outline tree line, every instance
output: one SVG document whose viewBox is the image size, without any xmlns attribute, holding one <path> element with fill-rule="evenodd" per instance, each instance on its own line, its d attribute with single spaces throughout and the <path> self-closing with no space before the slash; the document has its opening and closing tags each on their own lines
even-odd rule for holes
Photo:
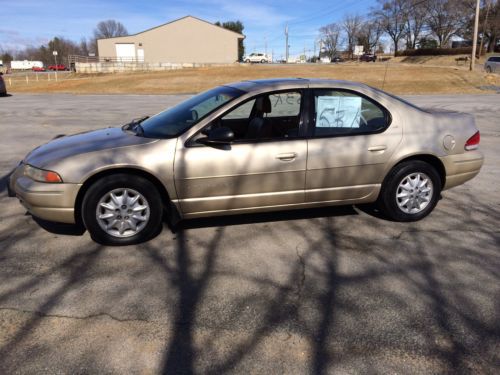
<svg viewBox="0 0 500 375">
<path fill-rule="evenodd" d="M 97 55 L 97 39 L 129 35 L 127 30 L 123 24 L 115 20 L 106 20 L 98 23 L 93 31 L 92 37 L 88 38 L 82 38 L 79 43 L 63 37 L 55 37 L 45 44 L 38 47 L 30 46 L 20 50 L 6 50 L 0 47 L 0 59 L 6 64 L 13 60 L 21 60 L 42 61 L 45 66 L 54 64 L 53 50 L 58 52 L 57 60 L 61 63 L 65 63 L 69 55 L 76 55 L 89 56 L 91 53 Z"/>
<path fill-rule="evenodd" d="M 341 49 L 348 52 L 351 58 L 356 45 L 364 46 L 364 52 L 378 52 L 384 49 L 382 42 L 384 35 L 391 43 L 391 47 L 396 55 L 400 49 L 433 48 L 443 48 L 448 46 L 453 37 L 458 37 L 471 40 L 473 32 L 476 0 L 377 0 L 377 4 L 365 15 L 346 15 L 341 21 L 325 25 L 319 29 L 323 50 L 330 58 L 336 56 Z M 479 34 L 487 52 L 493 52 L 498 43 L 500 38 L 500 0 L 481 0 Z"/>
</svg>

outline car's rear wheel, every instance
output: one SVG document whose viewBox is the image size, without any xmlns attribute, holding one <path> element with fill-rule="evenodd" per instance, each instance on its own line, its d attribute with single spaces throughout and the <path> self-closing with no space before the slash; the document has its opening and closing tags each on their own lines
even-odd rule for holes
<svg viewBox="0 0 500 375">
<path fill-rule="evenodd" d="M 266 61 L 267 60 L 263 59 L 261 61 L 262 64 L 266 63 Z"/>
<path fill-rule="evenodd" d="M 384 181 L 379 198 L 379 204 L 383 212 L 392 220 L 406 222 L 419 220 L 425 217 L 433 210 L 437 203 L 441 189 L 441 180 L 438 173 L 434 167 L 423 161 L 414 160 L 401 163 L 393 168 Z"/>
<path fill-rule="evenodd" d="M 486 69 L 487 74 L 488 73 L 492 73 L 492 70 L 490 66 L 487 66 Z"/>
<path fill-rule="evenodd" d="M 117 174 L 104 177 L 93 184 L 85 194 L 82 205 L 82 219 L 92 238 L 99 243 L 109 245 L 127 245 L 145 242 L 160 232 L 162 221 L 162 202 L 156 187 L 149 181 L 142 177 L 123 174 Z"/>
</svg>

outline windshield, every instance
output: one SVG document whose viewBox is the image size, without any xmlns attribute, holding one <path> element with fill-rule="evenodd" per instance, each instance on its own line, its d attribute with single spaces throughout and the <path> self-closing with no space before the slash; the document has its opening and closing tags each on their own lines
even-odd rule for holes
<svg viewBox="0 0 500 375">
<path fill-rule="evenodd" d="M 229 87 L 221 86 L 195 96 L 169 109 L 147 119 L 140 123 L 142 130 L 141 135 L 151 138 L 171 138 L 179 135 L 194 125 L 202 119 L 222 106 L 245 93 L 243 91 Z"/>
</svg>

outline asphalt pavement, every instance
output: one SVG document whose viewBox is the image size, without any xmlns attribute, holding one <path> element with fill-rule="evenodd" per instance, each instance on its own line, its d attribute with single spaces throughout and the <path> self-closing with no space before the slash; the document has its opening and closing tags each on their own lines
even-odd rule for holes
<svg viewBox="0 0 500 375">
<path fill-rule="evenodd" d="M 105 373 L 253 373 L 257 374 L 384 373 L 498 373 L 500 361 L 500 95 L 408 96 L 415 104 L 475 113 L 486 161 L 480 175 L 464 185 L 445 192 L 432 215 L 417 223 L 393 223 L 380 218 L 370 208 L 353 206 L 186 221 L 173 230 L 165 226 L 162 233 L 149 243 L 127 247 L 103 247 L 92 242 L 88 234 L 66 225 L 52 225 L 32 219 L 15 199 L 7 197 L 6 176 L 29 150 L 59 135 L 122 124 L 142 115 L 153 114 L 182 100 L 186 96 L 26 95 L 17 94 L 0 100 L 0 373 L 72 374 Z"/>
</svg>

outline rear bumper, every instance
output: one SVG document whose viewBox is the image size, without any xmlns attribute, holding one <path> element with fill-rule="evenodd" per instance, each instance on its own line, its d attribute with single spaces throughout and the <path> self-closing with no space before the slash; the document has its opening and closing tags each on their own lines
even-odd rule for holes
<svg viewBox="0 0 500 375">
<path fill-rule="evenodd" d="M 10 178 L 9 189 L 13 192 L 20 202 L 32 215 L 45 220 L 64 223 L 75 224 L 75 215 L 74 210 L 76 198 L 81 185 L 79 184 L 57 183 L 44 183 L 34 181 L 23 174 L 24 165 L 20 165 L 14 172 Z"/>
<path fill-rule="evenodd" d="M 462 154 L 450 155 L 440 158 L 444 165 L 446 172 L 446 182 L 443 190 L 462 184 L 476 176 L 479 172 L 484 162 L 484 156 L 480 151 L 476 150 L 474 151 L 468 151 Z"/>
</svg>

